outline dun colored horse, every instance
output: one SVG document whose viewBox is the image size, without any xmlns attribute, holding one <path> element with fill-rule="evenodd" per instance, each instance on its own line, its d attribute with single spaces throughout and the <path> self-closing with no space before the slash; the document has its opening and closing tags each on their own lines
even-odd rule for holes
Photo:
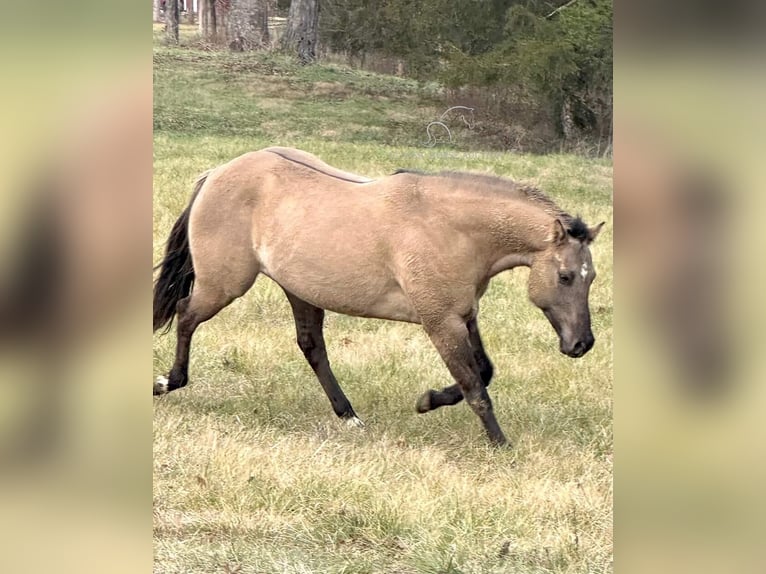
<svg viewBox="0 0 766 574">
<path fill-rule="evenodd" d="M 154 394 L 165 393 L 187 385 L 190 342 L 195 329 L 249 290 L 260 273 L 282 286 L 294 313 L 298 344 L 318 378 L 336 414 L 354 424 L 362 425 L 329 366 L 323 334 L 324 311 L 421 324 L 457 383 L 440 390 L 430 390 L 420 397 L 415 408 L 422 413 L 466 400 L 482 422 L 490 440 L 499 445 L 507 441 L 496 419 L 487 390 L 494 368 L 484 350 L 477 324 L 479 301 L 494 275 L 517 266 L 530 267 L 528 293 L 532 302 L 542 310 L 559 336 L 561 353 L 580 358 L 594 346 L 588 302 L 589 288 L 595 276 L 589 246 L 604 223 L 589 229 L 583 221 L 564 212 L 538 190 L 495 176 L 450 172 L 431 174 L 403 171 L 375 180 L 334 169 L 311 154 L 294 149 L 273 147 L 243 155 L 200 176 L 190 202 L 173 226 L 154 290 L 154 331 L 170 325 L 177 314 L 177 345 L 175 361 L 168 378 L 160 377 L 154 384 Z"/>
</svg>

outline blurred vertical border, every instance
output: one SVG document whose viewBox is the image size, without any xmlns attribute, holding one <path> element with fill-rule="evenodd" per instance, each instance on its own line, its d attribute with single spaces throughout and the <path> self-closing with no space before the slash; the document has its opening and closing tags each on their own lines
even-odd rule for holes
<svg viewBox="0 0 766 574">
<path fill-rule="evenodd" d="M 150 307 L 152 163 L 151 22 L 148 2 L 63 1 L 3 2 L 0 26 L 0 100 L 0 436 L 0 530 L 3 542 L 0 563 L 1 572 L 148 572 L 152 570 L 151 521 L 151 402 L 148 385 L 152 369 Z"/>
<path fill-rule="evenodd" d="M 615 4 L 615 316 L 615 567 L 618 572 L 766 572 L 766 498 L 763 493 L 766 471 L 763 272 L 764 246 L 764 140 L 766 88 L 766 5 L 752 0 L 717 3 L 688 0 L 633 2 L 617 0 Z"/>
</svg>

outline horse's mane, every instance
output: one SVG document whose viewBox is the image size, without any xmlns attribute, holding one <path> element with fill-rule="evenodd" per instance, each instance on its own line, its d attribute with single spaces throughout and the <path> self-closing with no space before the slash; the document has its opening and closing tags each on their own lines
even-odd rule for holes
<svg viewBox="0 0 766 574">
<path fill-rule="evenodd" d="M 588 239 L 588 225 L 578 216 L 573 216 L 563 210 L 540 189 L 530 184 L 517 182 L 513 180 L 495 175 L 455 171 L 444 171 L 433 173 L 404 169 L 398 169 L 393 174 L 408 173 L 423 176 L 443 177 L 452 180 L 469 182 L 479 185 L 484 192 L 493 193 L 509 194 L 531 203 L 537 204 L 549 214 L 562 220 L 570 236 L 582 241 Z"/>
</svg>

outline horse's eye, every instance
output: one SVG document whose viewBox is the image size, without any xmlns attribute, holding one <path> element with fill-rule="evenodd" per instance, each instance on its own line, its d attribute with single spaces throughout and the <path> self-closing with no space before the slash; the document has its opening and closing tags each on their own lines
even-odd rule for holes
<svg viewBox="0 0 766 574">
<path fill-rule="evenodd" d="M 559 283 L 563 285 L 571 285 L 573 281 L 574 275 L 572 272 L 559 272 Z"/>
</svg>

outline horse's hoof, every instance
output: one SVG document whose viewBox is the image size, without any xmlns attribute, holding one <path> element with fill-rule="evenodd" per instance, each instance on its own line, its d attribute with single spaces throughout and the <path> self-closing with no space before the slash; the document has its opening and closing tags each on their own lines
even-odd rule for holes
<svg viewBox="0 0 766 574">
<path fill-rule="evenodd" d="M 153 385 L 153 395 L 162 395 L 168 393 L 169 382 L 167 377 L 162 376 L 158 376 Z"/>
<path fill-rule="evenodd" d="M 490 437 L 489 442 L 491 447 L 504 450 L 512 450 L 513 448 L 512 444 L 503 436 L 498 437 Z"/>
<path fill-rule="evenodd" d="M 345 425 L 349 428 L 364 428 L 365 426 L 364 422 L 356 416 L 351 416 L 345 420 Z"/>
<path fill-rule="evenodd" d="M 431 397 L 432 391 L 428 390 L 418 398 L 416 405 L 416 411 L 421 414 L 431 411 Z"/>
</svg>

